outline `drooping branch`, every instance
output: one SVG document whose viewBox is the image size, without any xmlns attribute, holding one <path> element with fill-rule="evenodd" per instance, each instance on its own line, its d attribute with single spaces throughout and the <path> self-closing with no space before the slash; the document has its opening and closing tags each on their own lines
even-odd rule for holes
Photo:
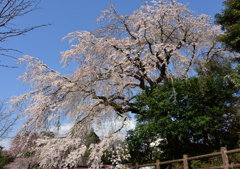
<svg viewBox="0 0 240 169">
<path fill-rule="evenodd" d="M 3 107 L 5 107 L 3 102 L 1 100 L 0 105 L 0 141 L 2 141 L 4 139 L 8 138 L 9 131 L 10 133 L 11 131 L 11 130 L 18 119 L 18 116 L 14 117 L 14 114 L 11 113 L 7 114 L 5 108 Z"/>
</svg>

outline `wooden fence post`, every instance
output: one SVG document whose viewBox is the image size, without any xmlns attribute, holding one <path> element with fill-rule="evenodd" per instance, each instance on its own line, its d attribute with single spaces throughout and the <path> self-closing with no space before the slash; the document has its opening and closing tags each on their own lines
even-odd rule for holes
<svg viewBox="0 0 240 169">
<path fill-rule="evenodd" d="M 135 169 L 139 169 L 138 168 L 139 163 L 137 162 L 136 161 L 136 165 Z"/>
<path fill-rule="evenodd" d="M 184 169 L 189 169 L 188 165 L 188 161 L 187 158 L 188 160 L 188 155 L 184 154 L 186 155 L 183 155 L 183 161 Z"/>
<path fill-rule="evenodd" d="M 160 160 L 158 158 L 156 161 L 156 169 L 160 169 Z"/>
<path fill-rule="evenodd" d="M 223 169 L 228 169 L 229 163 L 228 157 L 226 153 L 227 152 L 227 148 L 225 147 L 221 147 L 221 153 L 223 165 Z"/>
</svg>

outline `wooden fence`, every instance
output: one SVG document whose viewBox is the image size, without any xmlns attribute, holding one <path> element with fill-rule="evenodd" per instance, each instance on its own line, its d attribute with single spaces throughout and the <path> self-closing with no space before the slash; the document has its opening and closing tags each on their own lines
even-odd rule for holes
<svg viewBox="0 0 240 169">
<path fill-rule="evenodd" d="M 217 156 L 221 156 L 222 158 L 223 166 L 208 167 L 210 168 L 208 169 L 224 169 L 240 167 L 240 164 L 237 164 L 229 165 L 228 154 L 239 153 L 240 151 L 240 149 L 236 149 L 227 151 L 227 148 L 222 146 L 220 152 L 213 153 L 196 156 L 190 157 L 189 158 L 187 154 L 183 155 L 183 159 L 179 159 L 167 161 L 161 162 L 160 160 L 156 160 L 156 163 L 147 164 L 139 165 L 137 162 L 136 165 L 132 168 L 139 169 L 140 167 L 155 166 L 156 166 L 156 169 L 160 169 L 161 164 L 162 165 L 174 163 L 181 162 L 183 162 L 183 168 L 185 169 L 189 169 L 189 165 L 188 162 L 192 160 L 196 160 L 198 159 L 212 157 Z"/>
</svg>

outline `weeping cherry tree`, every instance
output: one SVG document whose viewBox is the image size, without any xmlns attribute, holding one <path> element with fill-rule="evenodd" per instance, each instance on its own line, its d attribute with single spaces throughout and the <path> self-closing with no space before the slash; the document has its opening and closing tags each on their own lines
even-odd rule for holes
<svg viewBox="0 0 240 169">
<path fill-rule="evenodd" d="M 90 146 L 91 153 L 89 159 L 89 165 L 96 167 L 101 165 L 101 157 L 106 149 L 111 146 L 111 140 L 122 139 L 122 128 L 127 126 L 131 113 L 139 115 L 140 111 L 134 105 L 136 95 L 147 88 L 151 91 L 166 80 L 181 77 L 188 77 L 194 75 L 194 66 L 200 66 L 203 71 L 207 69 L 205 65 L 212 59 L 238 57 L 236 53 L 227 52 L 215 38 L 221 34 L 221 27 L 213 24 L 210 20 L 210 16 L 204 14 L 198 15 L 176 0 L 160 0 L 143 3 L 140 8 L 129 15 L 121 15 L 112 3 L 107 10 L 102 10 L 102 15 L 97 19 L 98 27 L 91 31 L 78 31 L 70 33 L 65 37 L 72 44 L 71 49 L 61 53 L 61 63 L 66 67 L 75 62 L 78 66 L 72 74 L 63 75 L 48 66 L 36 58 L 29 56 L 25 56 L 18 61 L 26 66 L 26 71 L 21 77 L 22 82 L 30 85 L 32 89 L 30 92 L 11 98 L 12 105 L 10 111 L 19 111 L 21 117 L 27 119 L 18 132 L 44 130 L 54 127 L 59 128 L 66 118 L 73 121 L 73 126 L 67 134 L 57 138 L 39 139 L 36 144 L 42 147 L 38 149 L 40 166 L 77 166 L 86 149 L 83 134 L 94 126 L 99 126 L 110 121 L 120 120 L 121 124 L 117 130 L 111 134 L 106 136 L 97 144 Z M 116 163 L 120 163 L 120 155 L 125 158 L 129 157 L 125 150 L 119 148 L 119 154 L 112 161 Z M 69 147 L 73 150 L 67 155 L 61 156 Z"/>
</svg>

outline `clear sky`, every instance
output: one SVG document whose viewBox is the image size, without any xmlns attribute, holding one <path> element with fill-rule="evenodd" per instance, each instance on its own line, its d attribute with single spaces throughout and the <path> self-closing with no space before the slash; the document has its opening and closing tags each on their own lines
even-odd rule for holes
<svg viewBox="0 0 240 169">
<path fill-rule="evenodd" d="M 39 6 L 41 9 L 34 11 L 24 16 L 14 20 L 13 23 L 18 27 L 29 27 L 44 24 L 53 24 L 50 26 L 44 27 L 33 30 L 25 35 L 11 38 L 6 41 L 1 43 L 2 47 L 11 48 L 20 50 L 24 54 L 16 53 L 8 53 L 18 58 L 24 55 L 29 55 L 38 58 L 50 67 L 64 74 L 70 72 L 75 69 L 72 66 L 64 70 L 61 69 L 62 65 L 59 64 L 60 56 L 60 52 L 67 50 L 71 47 L 66 39 L 63 43 L 60 39 L 69 33 L 78 30 L 90 30 L 96 28 L 95 20 L 99 17 L 102 9 L 108 8 L 109 4 L 113 3 L 118 11 L 122 14 L 130 14 L 139 7 L 141 6 L 143 0 L 42 0 Z M 18 76 L 22 75 L 24 72 L 24 67 L 20 66 L 19 68 L 11 69 L 0 67 L 0 99 L 6 99 L 13 95 L 18 95 L 29 91 L 31 89 L 26 85 L 21 85 L 21 80 L 16 80 Z M 187 7 L 199 14 L 206 14 L 211 15 L 213 22 L 214 20 L 214 15 L 221 12 L 221 9 L 225 9 L 222 5 L 223 0 L 178 0 L 178 2 L 185 4 L 189 3 Z M 0 56 L 1 64 L 6 64 L 12 66 L 16 63 L 11 59 Z M 12 131 L 11 135 L 15 134 L 21 122 L 19 121 Z M 8 140 L 3 143 L 7 146 Z"/>
</svg>

